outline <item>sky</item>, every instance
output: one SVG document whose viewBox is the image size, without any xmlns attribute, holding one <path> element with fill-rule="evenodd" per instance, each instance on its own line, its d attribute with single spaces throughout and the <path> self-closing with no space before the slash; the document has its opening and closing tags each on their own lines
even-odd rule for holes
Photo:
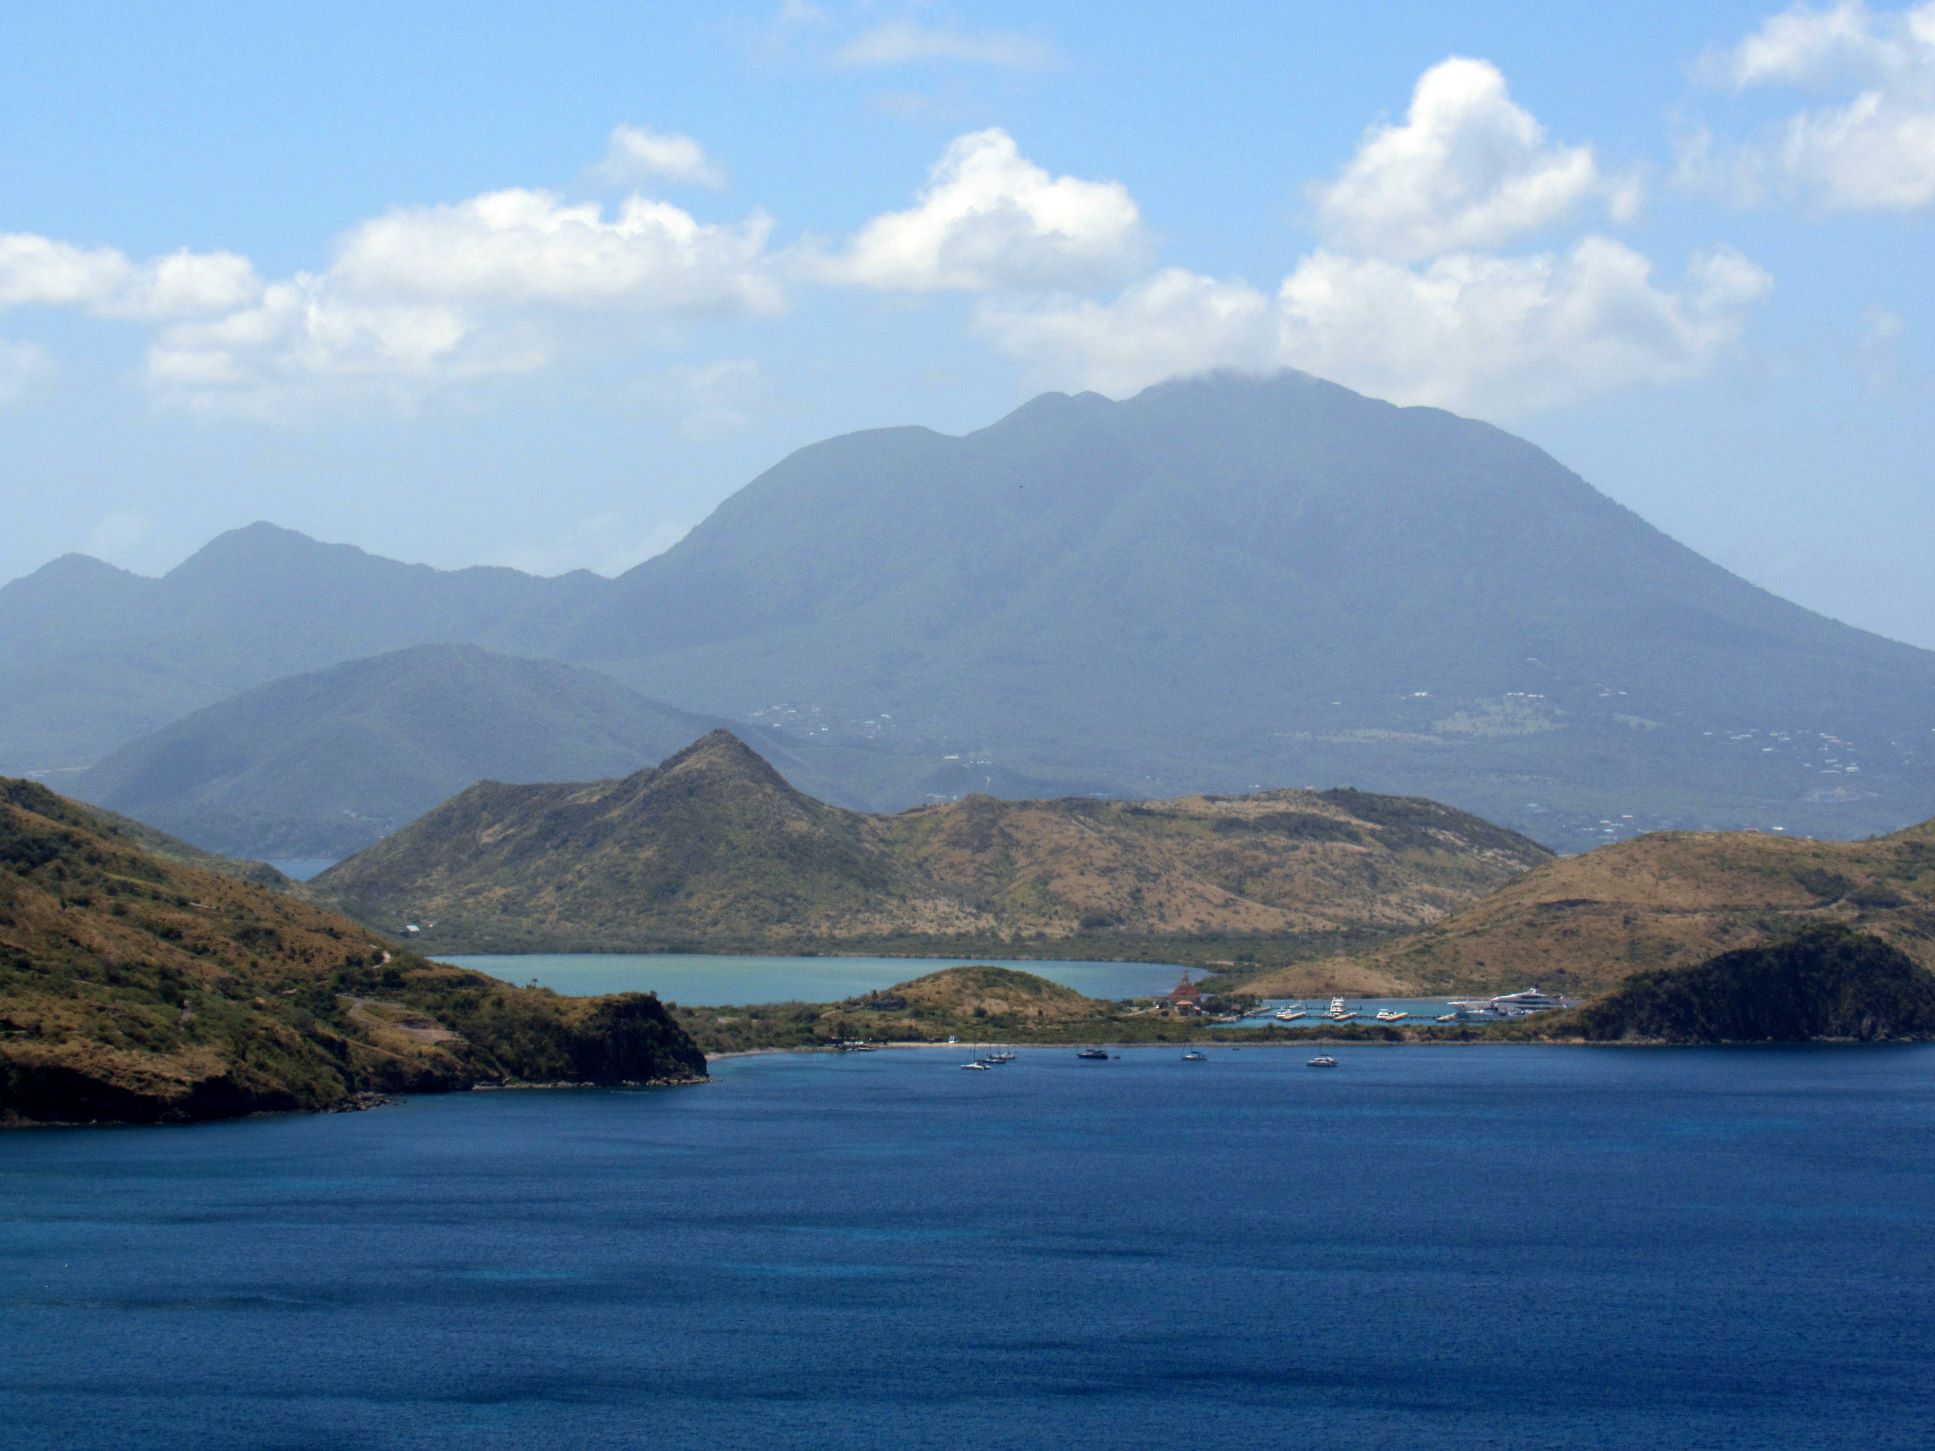
<svg viewBox="0 0 1935 1451">
<path fill-rule="evenodd" d="M 965 433 L 1047 389 L 1125 395 L 1179 373 L 1297 367 L 1396 402 L 1446 407 L 1520 432 L 1668 533 L 1766 589 L 1891 637 L 1935 648 L 1935 5 L 1537 4 L 1224 5 L 638 4 L 0 4 L 0 581 L 73 550 L 159 574 L 223 530 L 262 519 L 408 561 L 616 573 L 671 545 L 724 498 L 795 448 L 847 430 L 913 423 Z"/>
</svg>

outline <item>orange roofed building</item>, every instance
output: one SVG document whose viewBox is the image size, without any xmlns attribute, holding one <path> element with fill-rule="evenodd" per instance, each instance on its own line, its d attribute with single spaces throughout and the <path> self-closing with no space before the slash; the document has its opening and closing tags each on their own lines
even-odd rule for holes
<svg viewBox="0 0 1935 1451">
<path fill-rule="evenodd" d="M 1178 1016 L 1202 1014 L 1204 1010 L 1201 991 L 1185 972 L 1178 984 L 1168 993 L 1167 1005 L 1168 1011 Z"/>
</svg>

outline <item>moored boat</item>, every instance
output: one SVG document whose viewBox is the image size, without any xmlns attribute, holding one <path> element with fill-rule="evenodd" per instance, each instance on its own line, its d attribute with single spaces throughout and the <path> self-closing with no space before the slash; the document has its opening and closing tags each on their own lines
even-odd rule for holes
<svg viewBox="0 0 1935 1451">
<path fill-rule="evenodd" d="M 1333 1068 L 1339 1065 L 1335 1058 L 1328 1055 L 1320 1055 L 1308 1060 L 1307 1066 L 1317 1068 Z"/>
<path fill-rule="evenodd" d="M 1110 1056 L 1107 1050 L 1099 1047 L 1092 1047 L 1079 1050 L 1075 1055 L 1078 1059 L 1093 1060 L 1106 1060 Z"/>
</svg>

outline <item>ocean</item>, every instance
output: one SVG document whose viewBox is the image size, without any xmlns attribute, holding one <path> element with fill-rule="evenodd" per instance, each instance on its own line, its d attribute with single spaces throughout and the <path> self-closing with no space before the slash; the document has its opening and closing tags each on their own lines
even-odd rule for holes
<svg viewBox="0 0 1935 1451">
<path fill-rule="evenodd" d="M 719 1061 L 711 1085 L 677 1090 L 483 1092 L 411 1099 L 373 1112 L 164 1129 L 38 1130 L 0 1136 L 0 1440 L 10 1447 L 1030 1447 L 1069 1443 L 1118 1447 L 1926 1447 L 1935 1404 L 1926 1362 L 1935 1320 L 1935 1048 L 1652 1050 L 1503 1047 L 1339 1047 L 1337 1070 L 1307 1069 L 1307 1050 L 1249 1046 L 1184 1063 L 1177 1049 L 1125 1049 L 1106 1063 L 1040 1048 L 993 1072 L 964 1073 L 948 1049 Z"/>
</svg>

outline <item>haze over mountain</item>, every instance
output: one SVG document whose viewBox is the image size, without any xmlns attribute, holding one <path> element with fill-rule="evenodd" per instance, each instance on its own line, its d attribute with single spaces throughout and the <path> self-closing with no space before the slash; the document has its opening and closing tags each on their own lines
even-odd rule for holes
<svg viewBox="0 0 1935 1451">
<path fill-rule="evenodd" d="M 576 780 L 637 770 L 713 728 L 717 722 L 644 699 L 604 676 L 554 662 L 519 659 L 463 645 L 416 647 L 266 684 L 199 711 L 121 748 L 67 785 L 73 795 L 131 815 L 206 848 L 233 855 L 280 858 L 348 856 L 480 779 Z"/>
<path fill-rule="evenodd" d="M 37 770 L 90 765 L 107 751 L 230 694 L 286 676 L 417 644 L 476 643 L 514 651 L 542 640 L 573 612 L 586 607 L 609 582 L 585 572 L 545 580 L 500 567 L 445 571 L 381 559 L 347 545 L 319 543 L 291 531 L 260 523 L 226 533 L 159 580 L 141 577 L 71 554 L 0 590 L 0 769 Z"/>
<path fill-rule="evenodd" d="M 467 641 L 594 666 L 656 699 L 708 716 L 766 724 L 807 748 L 833 795 L 881 809 L 974 789 L 1030 795 L 1092 790 L 1136 796 L 1338 782 L 1439 797 L 1572 848 L 1648 827 L 1760 826 L 1842 836 L 1893 828 L 1935 812 L 1935 655 L 1841 625 L 1768 595 L 1676 544 L 1522 439 L 1434 409 L 1393 407 L 1303 375 L 1216 377 L 1163 384 L 1127 401 L 1050 394 L 960 439 L 910 427 L 854 434 L 800 450 L 736 494 L 676 547 L 620 577 L 540 580 L 497 569 L 437 574 L 259 527 L 226 536 L 159 582 L 69 558 L 0 593 L 0 767 L 76 766 L 190 709 L 283 674 L 416 642 Z"/>
<path fill-rule="evenodd" d="M 1434 802 L 1343 793 L 1278 792 L 1138 804 L 1078 799 L 1005 803 L 983 795 L 885 817 L 841 810 L 799 792 L 731 733 L 721 731 L 626 779 L 572 785 L 481 783 L 310 883 L 317 895 L 393 932 L 420 921 L 426 950 L 996 951 L 1163 958 L 1195 948 L 1280 955 L 1299 946 L 1420 926 L 1455 911 L 1549 857 L 1530 840 Z"/>
<path fill-rule="evenodd" d="M 1334 781 L 1424 793 L 1566 841 L 1630 812 L 1642 824 L 1756 823 L 1832 832 L 1901 824 L 1935 811 L 1935 656 L 1843 626 L 1765 594 L 1678 545 L 1519 438 L 1431 408 L 1397 408 L 1300 374 L 1258 380 L 1225 376 L 1161 384 L 1126 402 L 1048 395 L 966 438 L 905 428 L 853 435 L 800 451 L 730 499 L 674 549 L 623 576 L 568 647 L 657 695 L 734 717 L 783 700 L 801 721 L 871 719 L 902 746 L 986 745 L 1041 772 L 1078 765 L 1136 791 Z"/>
</svg>

